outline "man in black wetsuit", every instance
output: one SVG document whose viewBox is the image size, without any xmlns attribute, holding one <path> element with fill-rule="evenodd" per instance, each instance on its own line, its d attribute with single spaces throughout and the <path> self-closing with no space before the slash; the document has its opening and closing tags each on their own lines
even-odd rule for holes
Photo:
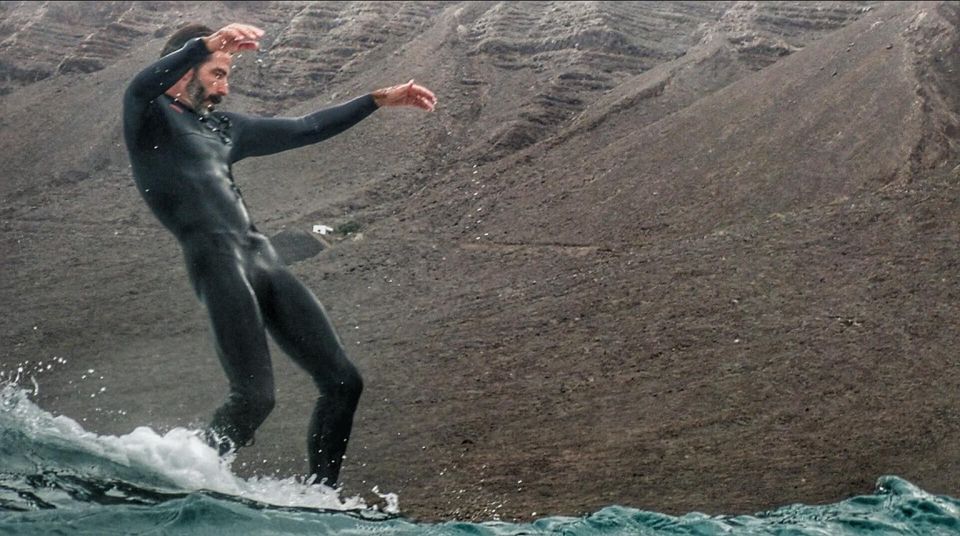
<svg viewBox="0 0 960 536">
<path fill-rule="evenodd" d="M 231 387 L 228 399 L 215 413 L 206 438 L 222 453 L 252 443 L 255 431 L 274 407 L 274 384 L 265 331 L 269 332 L 282 350 L 311 375 L 320 392 L 309 426 L 308 439 L 309 468 L 317 482 L 336 483 L 362 388 L 361 376 L 348 359 L 337 334 L 316 297 L 287 270 L 266 237 L 253 225 L 231 172 L 231 164 L 248 157 L 272 154 L 318 142 L 340 133 L 383 106 L 411 106 L 432 112 L 437 99 L 429 90 L 410 81 L 298 118 L 262 118 L 213 110 L 227 93 L 233 52 L 256 49 L 264 31 L 246 24 L 231 24 L 215 32 L 203 26 L 189 26 L 172 35 L 159 60 L 136 75 L 125 92 L 123 107 L 124 134 L 137 186 L 150 209 L 181 243 L 192 285 L 209 312 L 219 357 Z"/>
</svg>

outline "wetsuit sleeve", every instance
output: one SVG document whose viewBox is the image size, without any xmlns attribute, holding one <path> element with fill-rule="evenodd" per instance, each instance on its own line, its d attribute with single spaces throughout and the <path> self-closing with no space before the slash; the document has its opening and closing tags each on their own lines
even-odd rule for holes
<svg viewBox="0 0 960 536">
<path fill-rule="evenodd" d="M 263 118 L 230 113 L 226 114 L 232 122 L 234 147 L 231 160 L 235 162 L 247 157 L 269 155 L 319 142 L 347 130 L 374 112 L 378 107 L 372 96 L 368 94 L 336 106 L 330 107 L 298 118 Z"/>
<path fill-rule="evenodd" d="M 124 118 L 127 125 L 141 116 L 148 103 L 161 95 L 172 86 L 190 69 L 206 60 L 210 53 L 201 38 L 196 38 L 187 42 L 182 48 L 163 57 L 143 70 L 135 76 L 127 88 L 124 97 Z"/>
</svg>

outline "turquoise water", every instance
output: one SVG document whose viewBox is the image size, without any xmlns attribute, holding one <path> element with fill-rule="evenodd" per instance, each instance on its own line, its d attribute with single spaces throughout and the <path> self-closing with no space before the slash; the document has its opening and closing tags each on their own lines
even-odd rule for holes
<svg viewBox="0 0 960 536">
<path fill-rule="evenodd" d="M 25 390 L 6 383 L 0 390 L 0 534 L 31 535 L 78 534 L 103 535 L 239 535 L 243 534 L 274 535 L 333 534 L 356 535 L 647 535 L 960 535 L 960 500 L 932 495 L 893 475 L 879 478 L 875 493 L 824 506 L 792 505 L 751 516 L 711 516 L 695 513 L 677 517 L 613 505 L 584 518 L 552 517 L 525 524 L 448 522 L 435 524 L 416 523 L 404 518 L 396 496 L 384 493 L 385 510 L 369 508 L 360 498 L 343 498 L 329 488 L 305 485 L 294 479 L 241 478 L 230 472 L 230 460 L 222 460 L 191 431 L 177 428 L 163 435 L 143 426 L 124 436 L 102 436 L 84 430 L 78 423 L 64 416 L 55 417 L 33 404 Z"/>
</svg>

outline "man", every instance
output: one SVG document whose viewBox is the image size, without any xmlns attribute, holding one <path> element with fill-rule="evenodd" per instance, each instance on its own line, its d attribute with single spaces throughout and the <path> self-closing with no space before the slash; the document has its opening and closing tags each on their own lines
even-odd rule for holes
<svg viewBox="0 0 960 536">
<path fill-rule="evenodd" d="M 411 106 L 432 112 L 437 99 L 429 90 L 413 83 L 390 87 L 299 118 L 261 118 L 213 110 L 228 93 L 232 53 L 258 49 L 263 31 L 251 25 L 231 24 L 215 32 L 204 26 L 187 26 L 170 37 L 160 60 L 139 73 L 131 82 L 124 96 L 124 134 L 137 186 L 150 209 L 181 243 L 193 288 L 209 312 L 219 357 L 231 387 L 228 399 L 215 413 L 206 438 L 221 454 L 252 443 L 255 431 L 274 407 L 274 386 L 266 330 L 289 356 L 310 374 L 321 392 L 310 420 L 308 439 L 309 471 L 330 487 L 336 483 L 362 388 L 361 376 L 350 361 L 321 304 L 312 293 L 287 270 L 266 237 L 253 224 L 231 173 L 232 164 L 246 157 L 267 155 L 315 143 L 348 129 L 382 106 Z"/>
</svg>

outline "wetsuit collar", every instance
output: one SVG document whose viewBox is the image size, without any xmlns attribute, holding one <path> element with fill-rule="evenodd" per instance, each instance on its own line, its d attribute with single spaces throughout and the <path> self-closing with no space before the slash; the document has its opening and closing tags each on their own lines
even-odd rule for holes
<svg viewBox="0 0 960 536">
<path fill-rule="evenodd" d="M 205 113 L 198 112 L 196 109 L 186 102 L 165 94 L 163 96 L 167 98 L 170 102 L 169 104 L 172 109 L 179 112 L 188 111 L 202 118 L 211 116 L 213 112 L 209 111 Z"/>
</svg>

